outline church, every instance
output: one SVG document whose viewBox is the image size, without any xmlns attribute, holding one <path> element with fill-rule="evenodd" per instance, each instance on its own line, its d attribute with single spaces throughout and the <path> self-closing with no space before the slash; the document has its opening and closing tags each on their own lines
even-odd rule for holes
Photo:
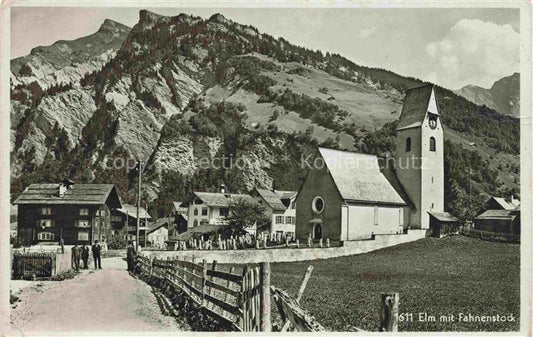
<svg viewBox="0 0 533 337">
<path fill-rule="evenodd" d="M 422 229 L 430 229 L 430 224 L 437 219 L 453 219 L 449 214 L 444 212 L 444 182 L 443 129 L 437 106 L 433 84 L 407 90 L 396 132 L 396 149 L 394 157 L 385 157 L 323 148 L 319 148 L 317 156 L 297 195 L 296 204 L 296 237 L 303 241 L 310 236 L 314 239 L 328 238 L 333 241 L 339 241 L 369 239 L 375 235 L 400 234 L 409 228 Z"/>
</svg>

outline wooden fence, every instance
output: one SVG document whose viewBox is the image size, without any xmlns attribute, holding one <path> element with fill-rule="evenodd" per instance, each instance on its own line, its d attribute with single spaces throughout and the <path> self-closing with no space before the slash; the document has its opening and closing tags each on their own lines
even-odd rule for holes
<svg viewBox="0 0 533 337">
<path fill-rule="evenodd" d="M 234 266 L 228 272 L 217 270 L 216 260 L 209 267 L 205 259 L 201 264 L 190 261 L 175 259 L 155 259 L 151 260 L 147 257 L 137 256 L 137 264 L 138 272 L 147 276 L 165 280 L 183 292 L 198 305 L 216 318 L 222 319 L 228 322 L 238 331 L 270 331 L 270 263 L 246 266 L 240 275 L 235 273 Z"/>
<path fill-rule="evenodd" d="M 520 235 L 511 233 L 496 232 L 492 232 L 480 230 L 472 229 L 465 229 L 460 229 L 459 233 L 464 235 L 489 241 L 503 242 L 516 243 L 520 243 Z"/>
<path fill-rule="evenodd" d="M 12 278 L 15 279 L 28 279 L 37 278 L 52 277 L 53 265 L 53 261 L 52 254 L 46 253 L 26 253 L 24 254 L 14 254 L 12 266 L 13 273 Z"/>
<path fill-rule="evenodd" d="M 31 253 L 27 252 L 22 253 L 18 252 L 14 252 L 12 262 L 12 278 L 15 279 L 51 278 L 72 268 L 71 256 L 70 252 L 61 253 L 47 252 L 46 253 L 38 252 Z"/>
</svg>

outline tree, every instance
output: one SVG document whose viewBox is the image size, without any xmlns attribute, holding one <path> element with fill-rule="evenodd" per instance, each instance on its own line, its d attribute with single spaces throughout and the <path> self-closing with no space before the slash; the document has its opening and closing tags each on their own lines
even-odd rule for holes
<svg viewBox="0 0 533 337">
<path fill-rule="evenodd" d="M 224 236 L 237 235 L 245 234 L 245 230 L 255 225 L 259 227 L 269 222 L 269 220 L 265 214 L 265 208 L 255 202 L 249 201 L 244 198 L 238 198 L 230 203 L 229 208 L 229 214 L 226 218 L 228 225 L 223 231 L 221 231 Z"/>
</svg>

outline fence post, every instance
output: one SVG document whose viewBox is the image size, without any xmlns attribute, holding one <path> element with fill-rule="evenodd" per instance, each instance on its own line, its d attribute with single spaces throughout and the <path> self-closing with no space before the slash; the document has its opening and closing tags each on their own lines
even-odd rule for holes
<svg viewBox="0 0 533 337">
<path fill-rule="evenodd" d="M 153 257 L 150 257 L 149 262 L 150 260 L 150 264 L 149 277 L 152 277 L 153 261 Z"/>
<path fill-rule="evenodd" d="M 321 237 L 319 240 L 319 247 L 322 248 L 323 246 L 323 240 Z"/>
<path fill-rule="evenodd" d="M 268 240 L 266 237 L 265 240 L 263 242 L 263 248 L 266 249 L 267 248 L 267 244 Z"/>
<path fill-rule="evenodd" d="M 311 248 L 312 246 L 312 242 L 311 235 L 309 235 L 308 240 L 308 247 Z"/>
<path fill-rule="evenodd" d="M 271 271 L 269 262 L 261 262 L 261 304 L 260 308 L 261 322 L 261 332 L 271 332 L 271 318 L 270 287 L 270 279 Z"/>
<path fill-rule="evenodd" d="M 326 247 L 329 248 L 330 248 L 330 239 L 328 238 L 326 238 Z"/>
<path fill-rule="evenodd" d="M 299 248 L 299 239 L 296 239 L 296 248 Z"/>
<path fill-rule="evenodd" d="M 256 238 L 255 243 L 256 245 L 256 249 L 259 249 L 260 248 L 260 244 L 258 239 Z"/>
<path fill-rule="evenodd" d="M 394 332 L 398 332 L 398 315 L 399 297 L 399 293 L 381 293 L 381 331 Z"/>
<path fill-rule="evenodd" d="M 203 307 L 206 307 L 206 301 L 205 296 L 207 284 L 206 285 L 207 277 L 207 263 L 206 259 L 203 259 L 202 264 L 202 295 L 201 302 Z"/>
</svg>

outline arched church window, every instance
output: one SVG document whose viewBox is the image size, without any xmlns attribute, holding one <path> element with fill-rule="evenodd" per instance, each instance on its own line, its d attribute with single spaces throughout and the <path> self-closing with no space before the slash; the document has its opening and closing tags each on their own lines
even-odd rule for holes
<svg viewBox="0 0 533 337">
<path fill-rule="evenodd" d="M 411 150 L 411 138 L 409 137 L 405 139 L 407 140 L 406 141 L 405 152 L 410 152 Z"/>
<path fill-rule="evenodd" d="M 434 137 L 430 137 L 430 151 L 436 151 L 436 141 Z"/>
</svg>

